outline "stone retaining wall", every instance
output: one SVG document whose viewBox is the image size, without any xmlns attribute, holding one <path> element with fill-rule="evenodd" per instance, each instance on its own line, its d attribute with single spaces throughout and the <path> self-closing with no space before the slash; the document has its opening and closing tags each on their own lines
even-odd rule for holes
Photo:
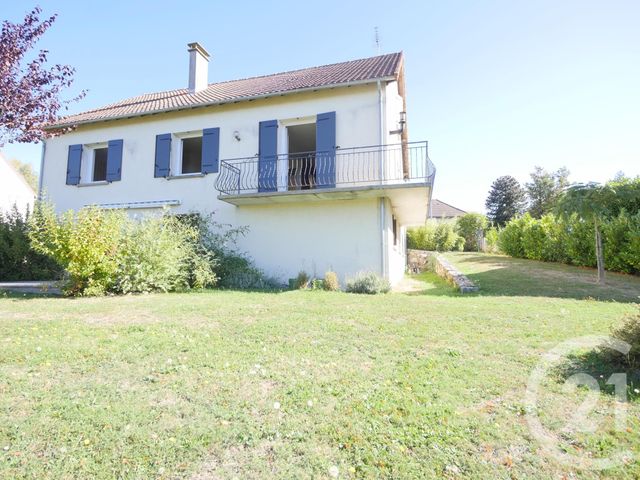
<svg viewBox="0 0 640 480">
<path fill-rule="evenodd" d="M 414 273 L 427 270 L 433 271 L 439 276 L 446 280 L 463 293 L 477 292 L 480 289 L 470 279 L 460 272 L 456 268 L 437 252 L 417 250 L 408 250 L 407 254 L 408 258 L 407 263 L 410 271 Z"/>
</svg>

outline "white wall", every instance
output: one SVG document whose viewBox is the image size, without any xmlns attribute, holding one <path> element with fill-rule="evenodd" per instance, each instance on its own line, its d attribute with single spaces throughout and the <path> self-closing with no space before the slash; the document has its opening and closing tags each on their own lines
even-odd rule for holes
<svg viewBox="0 0 640 480">
<path fill-rule="evenodd" d="M 249 234 L 241 242 L 241 247 L 253 257 L 259 267 L 283 280 L 295 276 L 301 268 L 312 274 L 323 275 L 325 270 L 334 269 L 342 279 L 360 270 L 381 271 L 381 241 L 378 200 L 374 198 L 366 200 L 335 201 L 235 206 L 220 200 L 215 185 L 217 175 L 172 179 L 154 178 L 155 138 L 157 134 L 186 132 L 211 127 L 220 127 L 220 160 L 255 156 L 258 151 L 258 125 L 260 121 L 276 119 L 285 121 L 301 117 L 313 117 L 319 113 L 336 111 L 336 143 L 343 148 L 379 144 L 378 94 L 375 84 L 289 95 L 275 98 L 82 126 L 73 132 L 47 140 L 43 173 L 44 191 L 60 211 L 77 209 L 89 204 L 100 204 L 179 200 L 181 205 L 172 208 L 173 212 L 213 212 L 216 221 L 237 226 L 250 226 Z M 65 186 L 68 148 L 72 144 L 94 144 L 112 139 L 123 139 L 122 180 L 108 184 L 85 186 Z M 234 138 L 236 131 L 241 141 Z"/>
<path fill-rule="evenodd" d="M 0 211 L 5 212 L 9 212 L 15 204 L 23 215 L 27 210 L 32 211 L 33 205 L 35 198 L 35 193 L 32 189 L 26 182 L 20 173 L 16 171 L 2 155 L 0 155 Z"/>
</svg>

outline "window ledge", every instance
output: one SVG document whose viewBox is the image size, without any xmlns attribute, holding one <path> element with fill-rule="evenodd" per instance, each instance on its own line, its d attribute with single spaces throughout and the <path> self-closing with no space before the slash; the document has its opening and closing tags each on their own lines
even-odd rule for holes
<svg viewBox="0 0 640 480">
<path fill-rule="evenodd" d="M 172 175 L 168 176 L 166 180 L 186 179 L 191 178 L 199 178 L 204 177 L 207 175 L 204 173 L 187 173 L 189 174 Z"/>
<path fill-rule="evenodd" d="M 89 187 L 96 186 L 107 185 L 111 182 L 106 181 L 98 181 L 81 183 L 77 184 L 77 187 Z"/>
</svg>

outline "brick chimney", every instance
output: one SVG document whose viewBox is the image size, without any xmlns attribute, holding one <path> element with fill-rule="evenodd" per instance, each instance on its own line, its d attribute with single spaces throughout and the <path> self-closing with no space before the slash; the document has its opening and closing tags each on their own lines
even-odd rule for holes
<svg viewBox="0 0 640 480">
<path fill-rule="evenodd" d="M 189 83 L 188 88 L 191 93 L 196 93 L 207 88 L 208 84 L 208 72 L 209 54 L 198 42 L 188 43 L 189 61 Z"/>
</svg>

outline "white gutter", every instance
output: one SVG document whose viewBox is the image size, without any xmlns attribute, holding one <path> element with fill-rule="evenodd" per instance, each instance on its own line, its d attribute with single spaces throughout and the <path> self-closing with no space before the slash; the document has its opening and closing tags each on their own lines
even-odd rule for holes
<svg viewBox="0 0 640 480">
<path fill-rule="evenodd" d="M 44 168 L 44 164 L 46 149 L 46 142 L 43 138 L 42 143 L 41 154 L 40 169 L 39 176 L 38 191 L 37 200 L 42 202 L 43 198 L 43 184 Z"/>
<path fill-rule="evenodd" d="M 383 196 L 380 200 L 380 216 L 381 238 L 381 270 L 383 278 L 387 278 L 387 264 L 386 257 L 387 253 L 386 242 L 386 227 L 385 222 L 386 218 L 385 205 L 385 199 Z M 384 99 L 381 80 L 377 80 L 378 98 L 379 130 L 379 145 L 384 145 Z M 384 167 L 382 151 L 380 152 L 379 169 L 381 184 L 383 181 L 383 175 L 382 175 Z"/>
</svg>

